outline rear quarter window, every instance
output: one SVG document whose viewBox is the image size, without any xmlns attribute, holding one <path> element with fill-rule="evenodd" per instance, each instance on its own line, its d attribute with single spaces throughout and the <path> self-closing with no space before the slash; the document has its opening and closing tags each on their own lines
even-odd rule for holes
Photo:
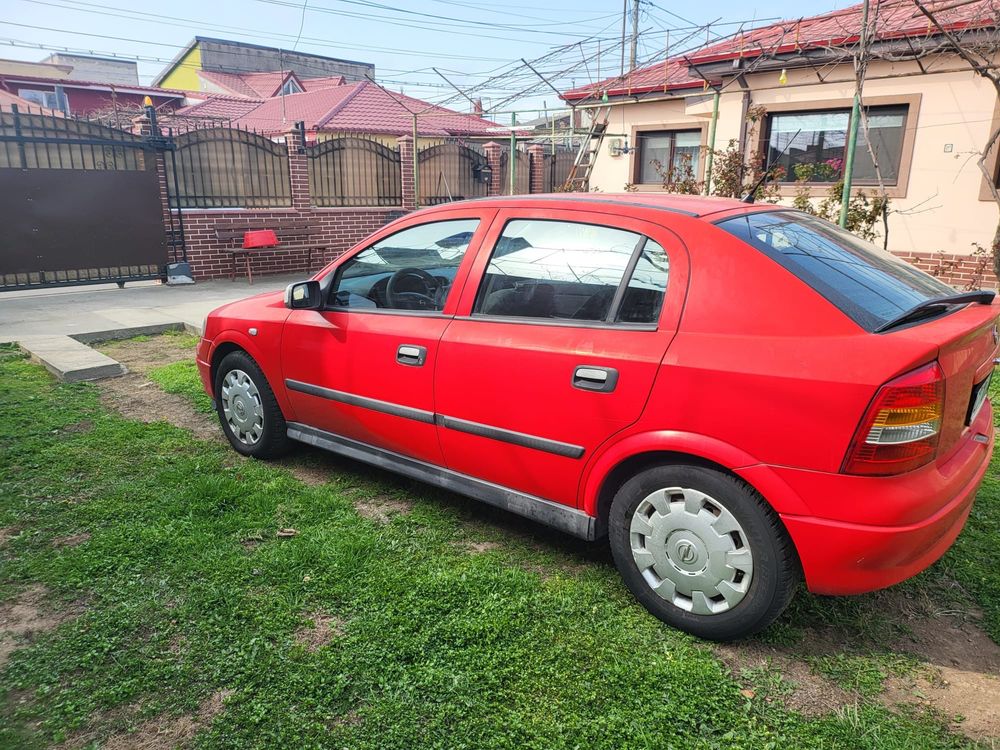
<svg viewBox="0 0 1000 750">
<path fill-rule="evenodd" d="M 795 275 L 837 307 L 864 329 L 872 331 L 922 302 L 954 293 L 954 289 L 893 255 L 870 244 L 829 222 L 797 211 L 769 211 L 744 215 L 719 222 L 717 226 L 765 254 Z"/>
</svg>

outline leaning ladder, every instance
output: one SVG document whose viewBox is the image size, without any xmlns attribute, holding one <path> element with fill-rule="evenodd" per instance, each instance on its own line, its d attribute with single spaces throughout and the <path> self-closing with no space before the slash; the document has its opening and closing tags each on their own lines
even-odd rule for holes
<svg viewBox="0 0 1000 750">
<path fill-rule="evenodd" d="M 588 133 L 581 143 L 572 166 L 563 187 L 568 192 L 588 190 L 591 173 L 606 132 L 611 111 L 611 107 L 604 107 L 596 111 L 592 119 Z"/>
</svg>

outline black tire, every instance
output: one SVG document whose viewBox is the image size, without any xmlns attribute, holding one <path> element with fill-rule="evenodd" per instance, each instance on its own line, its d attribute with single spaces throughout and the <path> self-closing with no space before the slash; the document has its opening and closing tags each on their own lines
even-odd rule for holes
<svg viewBox="0 0 1000 750">
<path fill-rule="evenodd" d="M 239 350 L 228 353 L 219 364 L 215 377 L 214 388 L 216 409 L 223 431 L 234 449 L 243 455 L 261 459 L 277 457 L 287 452 L 290 447 L 290 441 L 287 436 L 287 424 L 274 395 L 262 371 L 255 361 L 245 351 Z M 259 436 L 255 441 L 241 439 L 230 424 L 224 412 L 223 395 L 223 385 L 228 375 L 234 371 L 241 371 L 247 375 L 256 389 L 263 423 Z"/>
<path fill-rule="evenodd" d="M 744 638 L 766 628 L 783 612 L 793 596 L 801 577 L 800 568 L 794 547 L 776 513 L 757 492 L 740 480 L 724 473 L 698 465 L 677 464 L 656 466 L 642 471 L 624 483 L 613 498 L 609 519 L 609 540 L 616 565 L 628 589 L 649 612 L 671 626 L 706 639 L 724 641 Z M 633 555 L 631 529 L 633 516 L 647 497 L 659 490 L 676 487 L 691 489 L 705 494 L 734 517 L 744 532 L 734 538 L 747 547 L 752 555 L 752 573 L 742 599 L 726 610 L 713 614 L 695 614 L 656 593 L 641 571 Z M 656 568 L 649 568 L 647 575 L 655 576 Z M 720 600 L 719 606 L 729 606 Z"/>
</svg>

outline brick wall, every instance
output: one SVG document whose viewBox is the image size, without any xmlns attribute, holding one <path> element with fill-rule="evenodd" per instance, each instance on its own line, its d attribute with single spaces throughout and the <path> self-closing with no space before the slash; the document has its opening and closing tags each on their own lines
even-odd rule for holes
<svg viewBox="0 0 1000 750">
<path fill-rule="evenodd" d="M 939 278 L 946 283 L 959 289 L 974 288 L 996 289 L 1000 287 L 988 257 L 947 253 L 896 252 L 897 256 L 913 264 L 918 268 Z"/>
</svg>

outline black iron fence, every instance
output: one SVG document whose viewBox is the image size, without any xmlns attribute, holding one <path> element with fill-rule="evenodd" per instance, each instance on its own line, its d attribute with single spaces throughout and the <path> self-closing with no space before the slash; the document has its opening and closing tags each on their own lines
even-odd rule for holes
<svg viewBox="0 0 1000 750">
<path fill-rule="evenodd" d="M 304 149 L 308 160 L 309 187 L 313 205 L 321 207 L 376 206 L 402 206 L 401 158 L 398 146 L 391 147 L 370 136 L 343 136 L 321 141 Z"/>
<path fill-rule="evenodd" d="M 14 106 L 0 112 L 0 224 L 4 232 L 3 250 L 0 254 L 0 291 L 69 285 L 132 281 L 161 278 L 167 260 L 166 233 L 156 157 L 162 143 L 97 123 L 67 118 L 47 112 L 22 111 Z"/>
<path fill-rule="evenodd" d="M 456 142 L 447 142 L 436 145 L 426 146 L 418 150 L 418 193 L 420 205 L 432 205 L 470 198 L 488 196 L 491 173 L 487 157 L 480 146 Z"/>
<path fill-rule="evenodd" d="M 167 161 L 167 179 L 170 186 L 176 185 L 176 194 L 171 195 L 171 208 L 258 208 L 287 207 L 292 205 L 289 165 L 286 146 L 253 131 L 232 127 L 209 127 L 183 132 L 173 137 L 175 158 Z"/>
<path fill-rule="evenodd" d="M 0 111 L 0 168 L 96 170 L 113 171 L 141 171 L 149 166 L 146 161 L 149 152 L 140 136 L 92 122 L 68 118 L 53 114 L 24 112 L 13 106 L 10 110 Z"/>
</svg>

